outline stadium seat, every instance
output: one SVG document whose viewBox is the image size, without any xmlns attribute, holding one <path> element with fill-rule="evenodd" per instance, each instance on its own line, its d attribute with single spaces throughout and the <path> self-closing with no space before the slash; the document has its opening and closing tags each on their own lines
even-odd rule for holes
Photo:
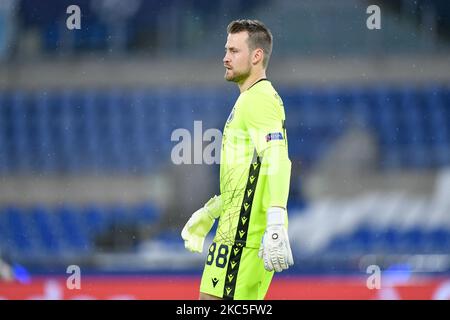
<svg viewBox="0 0 450 320">
<path fill-rule="evenodd" d="M 88 237 L 86 225 L 81 223 L 81 212 L 78 210 L 69 206 L 64 206 L 59 208 L 53 213 L 57 219 L 60 226 L 61 232 L 63 236 L 62 242 L 65 250 L 71 250 L 77 252 L 87 252 L 93 246 L 90 242 Z"/>
<path fill-rule="evenodd" d="M 12 242 L 12 247 L 18 252 L 24 254 L 29 253 L 32 251 L 34 244 L 32 240 L 33 239 L 33 235 L 27 222 L 26 215 L 19 209 L 15 207 L 11 206 L 12 207 L 7 207 L 4 211 L 7 228 L 5 229 L 10 230 L 9 235 Z"/>
<path fill-rule="evenodd" d="M 29 225 L 30 229 L 33 226 L 37 231 L 37 236 L 39 247 L 42 250 L 47 253 L 55 254 L 58 253 L 61 248 L 60 240 L 62 232 L 58 228 L 49 212 L 46 208 L 40 207 L 33 207 L 28 214 L 30 216 Z"/>
</svg>

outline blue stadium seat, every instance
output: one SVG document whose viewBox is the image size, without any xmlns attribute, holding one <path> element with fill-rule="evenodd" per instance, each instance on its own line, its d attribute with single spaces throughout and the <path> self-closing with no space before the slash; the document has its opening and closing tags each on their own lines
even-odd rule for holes
<svg viewBox="0 0 450 320">
<path fill-rule="evenodd" d="M 450 251 L 450 230 L 445 229 L 441 228 L 436 229 L 432 230 L 426 232 L 426 239 L 425 246 L 427 253 L 435 253 L 448 254 Z"/>
<path fill-rule="evenodd" d="M 421 228 L 414 228 L 412 229 L 403 231 L 400 236 L 400 248 L 403 253 L 424 253 L 424 240 L 425 234 Z"/>
<path fill-rule="evenodd" d="M 7 226 L 6 216 L 3 209 L 0 209 L 0 253 L 8 251 L 12 245 L 12 242 L 9 235 L 8 224 Z"/>
<path fill-rule="evenodd" d="M 55 254 L 59 252 L 61 244 L 61 231 L 57 227 L 52 220 L 50 213 L 46 208 L 40 207 L 33 207 L 28 214 L 30 217 L 30 221 L 37 230 L 38 234 L 38 241 L 41 246 L 39 246 L 45 253 Z"/>
<path fill-rule="evenodd" d="M 11 240 L 13 244 L 14 249 L 23 254 L 30 253 L 33 248 L 33 235 L 30 230 L 30 226 L 27 225 L 26 216 L 20 209 L 10 206 L 12 207 L 8 207 L 4 210 L 5 218 L 7 225 L 7 229 L 10 230 L 9 235 L 11 236 Z"/>
<path fill-rule="evenodd" d="M 107 226 L 107 222 L 106 215 L 105 211 L 101 208 L 94 205 L 90 205 L 82 210 L 82 224 L 86 229 L 88 236 L 91 237 L 96 234 L 104 231 Z"/>
<path fill-rule="evenodd" d="M 54 214 L 58 218 L 60 226 L 63 236 L 63 244 L 65 248 L 64 251 L 68 249 L 77 252 L 88 252 L 91 248 L 91 244 L 88 238 L 87 230 L 86 229 L 86 225 L 80 223 L 81 217 L 80 211 L 76 209 L 69 206 L 64 206 L 57 209 Z"/>
<path fill-rule="evenodd" d="M 155 223 L 159 220 L 160 216 L 160 212 L 158 210 L 153 204 L 149 203 L 144 203 L 137 206 L 132 209 L 135 213 L 136 220 L 141 223 L 146 224 L 151 224 Z"/>
<path fill-rule="evenodd" d="M 344 235 L 339 235 L 332 238 L 325 248 L 324 251 L 328 253 L 337 253 L 346 254 L 352 252 L 353 249 L 350 244 L 350 236 L 347 234 L 342 234 Z"/>
<path fill-rule="evenodd" d="M 362 226 L 358 228 L 350 235 L 349 239 L 349 243 L 353 251 L 360 253 L 370 253 L 372 250 L 373 235 L 371 231 L 368 227 L 364 226 Z"/>
<path fill-rule="evenodd" d="M 45 92 L 36 94 L 34 98 L 35 102 L 32 104 L 35 115 L 33 120 L 35 128 L 35 133 L 33 138 L 35 150 L 35 162 L 34 160 L 35 169 L 41 172 L 48 173 L 55 172 L 57 168 L 58 155 L 57 151 L 58 151 L 55 141 L 58 136 L 52 131 L 56 121 L 53 118 L 53 110 L 51 109 L 52 97 Z"/>
<path fill-rule="evenodd" d="M 400 244 L 398 231 L 392 228 L 391 228 L 381 230 L 377 229 L 371 229 L 372 234 L 371 238 L 373 239 L 372 243 L 373 253 L 381 254 L 386 253 L 393 253 L 397 252 L 397 250 Z"/>
<path fill-rule="evenodd" d="M 103 140 L 98 129 L 99 125 L 98 119 L 97 118 L 102 116 L 97 110 L 98 105 L 97 102 L 97 93 L 91 90 L 86 92 L 78 92 L 80 103 L 82 109 L 81 114 L 84 116 L 82 121 L 84 132 L 82 132 L 80 144 L 78 148 L 79 152 L 83 154 L 84 170 L 99 171 L 101 162 L 99 150 Z"/>
<path fill-rule="evenodd" d="M 49 23 L 45 26 L 43 26 L 43 33 L 42 31 L 44 48 L 48 51 L 53 52 L 58 50 L 60 41 L 61 41 L 60 37 L 60 28 L 58 28 L 59 24 L 58 21 L 54 21 L 50 23 Z"/>
<path fill-rule="evenodd" d="M 144 168 L 145 164 L 146 144 L 146 124 L 145 111 L 146 95 L 143 90 L 135 90 L 132 94 L 128 112 L 129 117 L 126 126 L 129 127 L 129 142 L 127 143 L 131 149 L 128 155 L 128 173 L 132 174 L 138 172 L 138 168 Z"/>
<path fill-rule="evenodd" d="M 119 205 L 114 205 L 108 208 L 107 207 L 107 211 L 108 223 L 113 226 L 130 225 L 134 223 L 135 221 L 131 211 L 129 211 L 128 208 L 122 205 L 118 204 Z"/>
<path fill-rule="evenodd" d="M 28 152 L 29 150 L 29 136 L 27 131 L 28 127 L 27 118 L 27 105 L 26 105 L 28 96 L 23 91 L 16 91 L 11 94 L 9 104 L 10 102 L 11 120 L 11 141 L 10 141 L 12 161 L 15 165 L 17 169 L 28 171 L 30 168 L 30 162 L 31 158 Z"/>
<path fill-rule="evenodd" d="M 6 110 L 4 98 L 4 92 L 0 91 L 0 175 L 3 174 L 8 173 L 9 169 L 8 167 L 7 152 L 8 152 L 7 147 L 7 136 L 6 131 L 7 121 L 5 113 Z"/>
</svg>

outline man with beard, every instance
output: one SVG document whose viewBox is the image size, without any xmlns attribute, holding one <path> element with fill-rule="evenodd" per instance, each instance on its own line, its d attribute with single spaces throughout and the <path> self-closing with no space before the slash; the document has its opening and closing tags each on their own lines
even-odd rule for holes
<svg viewBox="0 0 450 320">
<path fill-rule="evenodd" d="M 220 195 L 212 198 L 202 208 L 195 212 L 183 228 L 182 233 L 186 248 L 194 252 L 202 252 L 204 240 L 216 220 L 219 219 L 216 234 L 208 252 L 200 287 L 200 299 L 244 299 L 249 300 L 264 299 L 275 271 L 280 272 L 294 264 L 287 231 L 287 205 L 291 168 L 288 151 L 283 102 L 265 75 L 272 49 L 272 34 L 264 24 L 256 20 L 236 20 L 229 24 L 227 30 L 228 34 L 223 61 L 225 69 L 225 79 L 238 85 L 240 94 L 226 122 L 222 139 L 220 170 Z"/>
</svg>

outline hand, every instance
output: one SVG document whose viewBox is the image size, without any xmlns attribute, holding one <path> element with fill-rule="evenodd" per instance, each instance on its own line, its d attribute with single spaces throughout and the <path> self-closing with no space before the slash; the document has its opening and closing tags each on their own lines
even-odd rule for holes
<svg viewBox="0 0 450 320">
<path fill-rule="evenodd" d="M 221 210 L 221 202 L 220 197 L 215 196 L 206 203 L 205 206 L 195 212 L 190 218 L 184 227 L 181 233 L 182 238 L 185 242 L 185 246 L 189 251 L 194 252 L 202 253 L 203 251 L 204 239 L 211 229 L 217 217 L 220 216 Z"/>
<path fill-rule="evenodd" d="M 203 250 L 204 240 L 207 234 L 208 234 L 214 223 L 215 219 L 209 216 L 208 212 L 203 208 L 201 208 L 194 213 L 183 228 L 181 235 L 185 243 L 185 247 L 192 252 L 197 252 L 201 253 Z"/>
<path fill-rule="evenodd" d="M 280 272 L 287 269 L 294 264 L 292 253 L 286 228 L 284 224 L 284 208 L 272 207 L 268 211 L 268 224 L 262 240 L 258 255 L 264 262 L 264 266 L 266 270 Z"/>
</svg>

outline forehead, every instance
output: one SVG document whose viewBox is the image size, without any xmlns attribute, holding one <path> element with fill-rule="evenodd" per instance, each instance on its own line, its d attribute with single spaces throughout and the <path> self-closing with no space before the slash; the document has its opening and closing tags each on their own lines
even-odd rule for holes
<svg viewBox="0 0 450 320">
<path fill-rule="evenodd" d="M 231 47 L 235 47 L 239 48 L 246 47 L 247 45 L 248 33 L 245 31 L 241 31 L 243 32 L 228 34 L 227 39 L 226 45 L 225 46 L 226 48 Z"/>
</svg>

